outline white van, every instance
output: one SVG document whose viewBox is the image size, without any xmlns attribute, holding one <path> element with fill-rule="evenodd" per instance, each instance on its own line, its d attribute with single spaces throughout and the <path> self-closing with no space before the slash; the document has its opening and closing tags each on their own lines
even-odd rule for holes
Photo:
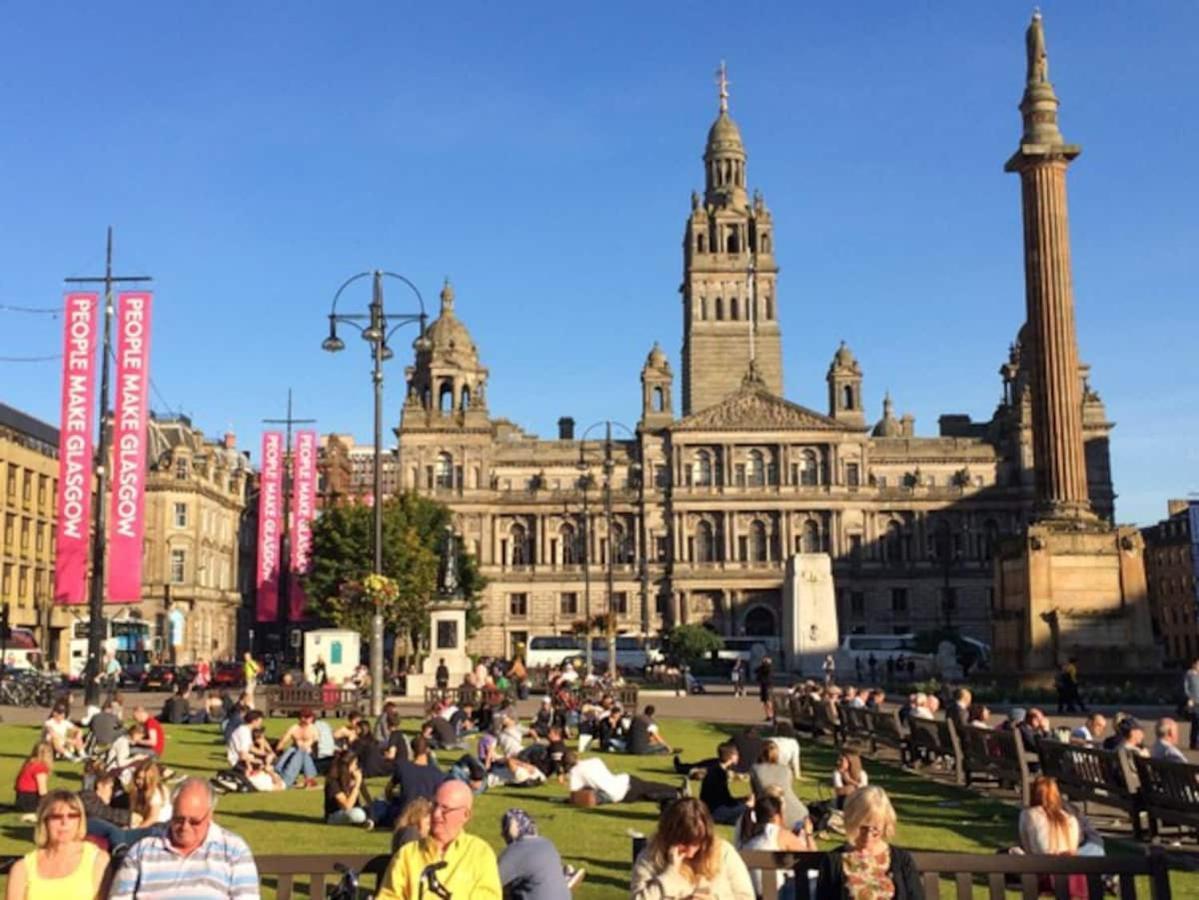
<svg viewBox="0 0 1199 900">
<path fill-rule="evenodd" d="M 532 669 L 548 666 L 559 666 L 565 659 L 584 653 L 584 639 L 578 636 L 566 635 L 535 635 L 528 640 L 525 653 L 525 664 L 527 668 Z"/>
</svg>

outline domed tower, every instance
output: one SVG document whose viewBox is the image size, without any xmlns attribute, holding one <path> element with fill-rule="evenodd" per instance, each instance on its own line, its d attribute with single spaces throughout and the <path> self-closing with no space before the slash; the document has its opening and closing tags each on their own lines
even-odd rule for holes
<svg viewBox="0 0 1199 900">
<path fill-rule="evenodd" d="M 655 429 L 670 425 L 673 419 L 671 391 L 673 380 L 673 375 L 666 355 L 656 342 L 648 355 L 641 373 L 642 391 L 642 408 L 641 423 L 642 428 Z"/>
<path fill-rule="evenodd" d="M 422 421 L 431 425 L 435 420 L 443 425 L 448 421 L 466 425 L 487 419 L 485 388 L 488 371 L 479 361 L 477 349 L 466 326 L 454 313 L 454 289 L 447 278 L 440 295 L 441 304 L 439 317 L 427 328 L 424 342 L 418 342 L 415 363 L 406 370 L 408 391 L 401 419 L 401 428 Z"/>
<path fill-rule="evenodd" d="M 865 415 L 862 398 L 862 372 L 859 364 L 848 346 L 842 341 L 830 365 L 826 378 L 829 390 L 829 415 L 840 422 L 857 427 L 865 427 Z"/>
<path fill-rule="evenodd" d="M 777 317 L 776 288 L 778 271 L 773 252 L 773 223 L 761 194 L 747 195 L 746 153 L 739 129 L 728 112 L 728 82 L 723 64 L 718 74 L 719 113 L 709 132 L 704 154 L 705 188 L 703 198 L 693 192 L 691 213 L 685 228 L 682 294 L 684 318 L 683 365 L 683 416 L 713 405 L 736 391 L 753 358 L 771 394 L 782 394 L 781 333 Z"/>
</svg>

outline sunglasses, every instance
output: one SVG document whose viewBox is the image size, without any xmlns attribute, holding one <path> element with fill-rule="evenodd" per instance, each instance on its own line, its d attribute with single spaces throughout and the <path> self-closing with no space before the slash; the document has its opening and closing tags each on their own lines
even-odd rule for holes
<svg viewBox="0 0 1199 900">
<path fill-rule="evenodd" d="M 174 816 L 169 820 L 172 826 L 182 827 L 185 825 L 195 828 L 201 827 L 209 817 L 209 813 L 201 817 Z"/>
<path fill-rule="evenodd" d="M 861 825 L 858 830 L 861 834 L 873 837 L 881 837 L 883 833 L 883 828 L 875 825 Z"/>
<path fill-rule="evenodd" d="M 44 817 L 45 821 L 61 822 L 72 821 L 78 821 L 83 817 L 77 812 L 70 812 L 66 813 L 55 813 L 49 814 Z"/>
</svg>

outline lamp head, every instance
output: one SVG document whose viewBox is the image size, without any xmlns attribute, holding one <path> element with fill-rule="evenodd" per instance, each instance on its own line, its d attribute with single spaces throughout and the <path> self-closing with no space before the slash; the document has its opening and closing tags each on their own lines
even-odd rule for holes
<svg viewBox="0 0 1199 900">
<path fill-rule="evenodd" d="M 383 341 L 384 337 L 382 330 L 376 324 L 372 324 L 362 331 L 362 339 L 370 343 L 374 343 Z"/>
<path fill-rule="evenodd" d="M 381 348 L 380 357 L 383 362 L 393 358 L 394 354 L 390 347 L 386 344 L 383 344 Z"/>
<path fill-rule="evenodd" d="M 323 341 L 321 346 L 323 350 L 333 353 L 343 350 L 345 346 L 343 341 L 339 338 L 336 332 L 336 323 L 334 318 L 330 315 L 330 329 L 329 336 Z"/>
</svg>

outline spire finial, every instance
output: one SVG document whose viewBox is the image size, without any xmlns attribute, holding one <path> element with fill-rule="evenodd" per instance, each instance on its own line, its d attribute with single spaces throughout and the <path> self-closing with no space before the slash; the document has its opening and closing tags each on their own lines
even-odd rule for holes
<svg viewBox="0 0 1199 900">
<path fill-rule="evenodd" d="M 1031 85 L 1035 84 L 1048 83 L 1048 61 L 1041 13 L 1039 8 L 1035 8 L 1026 35 L 1027 63 L 1027 83 Z"/>
<path fill-rule="evenodd" d="M 441 305 L 441 310 L 443 315 L 453 311 L 454 297 L 454 291 L 449 277 L 445 276 L 443 287 L 440 293 Z"/>
<path fill-rule="evenodd" d="M 722 60 L 719 68 L 716 73 L 716 80 L 719 90 L 719 111 L 727 114 L 728 110 L 729 90 L 728 92 L 729 82 L 727 76 L 727 68 L 724 60 Z"/>
<path fill-rule="evenodd" d="M 888 389 L 885 393 L 883 403 L 884 418 L 891 418 L 893 415 L 893 406 L 890 394 Z"/>
</svg>

